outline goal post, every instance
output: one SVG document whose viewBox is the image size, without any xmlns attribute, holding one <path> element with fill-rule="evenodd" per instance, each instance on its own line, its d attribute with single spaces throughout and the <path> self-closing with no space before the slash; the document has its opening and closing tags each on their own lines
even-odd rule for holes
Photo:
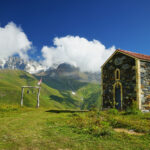
<svg viewBox="0 0 150 150">
<path fill-rule="evenodd" d="M 24 88 L 33 88 L 38 89 L 37 98 L 37 108 L 39 108 L 40 104 L 40 98 L 39 100 L 40 95 L 40 91 L 41 87 L 37 86 L 22 86 L 21 89 L 21 108 L 23 105 L 23 98 L 24 92 Z"/>
</svg>

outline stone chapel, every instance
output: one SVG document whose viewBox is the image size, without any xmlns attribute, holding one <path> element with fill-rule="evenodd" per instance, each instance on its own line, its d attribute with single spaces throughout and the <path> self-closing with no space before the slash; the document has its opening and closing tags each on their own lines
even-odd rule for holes
<svg viewBox="0 0 150 150">
<path fill-rule="evenodd" d="M 150 107 L 150 56 L 132 52 L 124 50 L 117 49 L 107 60 L 102 66 L 101 68 L 102 96 L 103 108 L 115 108 L 120 110 L 128 108 L 134 101 L 137 105 L 138 109 L 143 110 L 148 109 L 149 111 Z"/>
</svg>

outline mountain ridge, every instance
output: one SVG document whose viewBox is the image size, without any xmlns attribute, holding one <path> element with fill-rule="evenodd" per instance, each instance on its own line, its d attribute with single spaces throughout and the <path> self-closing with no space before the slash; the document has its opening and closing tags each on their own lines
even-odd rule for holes
<svg viewBox="0 0 150 150">
<path fill-rule="evenodd" d="M 89 72 L 84 72 L 80 71 L 80 68 L 67 63 L 62 63 L 54 67 L 47 67 L 42 64 L 42 63 L 32 60 L 24 60 L 19 57 L 15 56 L 4 59 L 0 59 L 0 69 L 20 70 L 21 70 L 25 71 L 31 74 L 34 74 L 38 76 L 48 76 L 52 78 L 65 77 L 71 79 L 79 80 L 83 82 L 91 82 L 100 83 L 100 72 L 93 72 L 95 73 Z"/>
<path fill-rule="evenodd" d="M 88 72 L 82 72 L 81 73 L 80 68 L 74 66 L 70 64 L 64 63 L 60 64 L 56 67 L 50 67 L 45 69 L 35 62 L 33 61 L 27 62 L 17 57 L 12 57 L 14 58 L 9 58 L 8 60 L 4 60 L 0 62 L 0 77 L 5 78 L 3 79 L 0 78 L 0 88 L 4 89 L 0 92 L 0 101 L 4 102 L 3 99 L 7 100 L 5 102 L 9 101 L 8 102 L 12 103 L 11 99 L 14 98 L 14 101 L 18 103 L 21 92 L 21 86 L 28 85 L 32 82 L 32 80 L 37 83 L 42 77 L 42 86 L 47 86 L 43 89 L 48 92 L 45 93 L 42 88 L 43 93 L 42 96 L 43 106 L 47 105 L 48 106 L 53 106 L 53 105 L 59 108 L 78 108 L 85 109 L 89 108 L 94 105 L 99 107 L 100 95 L 100 73 L 98 72 L 94 73 Z M 28 102 L 33 106 L 32 102 L 32 97 L 29 95 L 27 95 Z M 11 91 L 15 91 L 15 87 L 18 93 L 16 97 L 13 95 Z M 37 70 L 38 66 L 40 68 L 36 73 L 32 74 L 31 75 L 31 70 L 34 71 Z M 27 67 L 29 64 L 32 66 L 33 63 L 33 68 L 31 66 L 31 69 Z M 18 75 L 21 71 L 23 75 Z M 7 95 L 7 93 L 11 94 L 5 97 L 4 95 Z M 51 100 L 52 104 L 51 104 L 47 101 Z M 8 87 L 12 87 L 9 91 Z M 15 82 L 12 81 L 15 80 Z"/>
<path fill-rule="evenodd" d="M 7 59 L 5 58 L 2 59 L 1 57 L 0 62 L 0 69 L 5 69 L 18 70 L 22 70 L 28 72 L 32 74 L 45 70 L 46 70 L 46 67 L 40 63 L 36 61 L 32 60 L 26 60 L 19 58 L 21 57 L 14 56 L 12 57 L 8 57 Z"/>
</svg>

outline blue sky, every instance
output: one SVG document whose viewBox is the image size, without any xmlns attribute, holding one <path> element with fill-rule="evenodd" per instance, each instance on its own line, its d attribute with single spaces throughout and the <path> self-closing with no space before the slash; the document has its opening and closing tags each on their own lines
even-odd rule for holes
<svg viewBox="0 0 150 150">
<path fill-rule="evenodd" d="M 41 50 L 44 45 L 53 46 L 53 39 L 56 37 L 64 37 L 68 35 L 75 36 L 83 37 L 90 41 L 94 39 L 98 40 L 108 48 L 113 45 L 117 48 L 128 50 L 145 54 L 150 55 L 150 10 L 149 8 L 150 4 L 150 0 L 1 0 L 0 5 L 0 24 L 2 28 L 9 23 L 7 22 L 13 21 L 16 25 L 21 27 L 37 51 L 34 56 L 41 55 Z"/>
</svg>

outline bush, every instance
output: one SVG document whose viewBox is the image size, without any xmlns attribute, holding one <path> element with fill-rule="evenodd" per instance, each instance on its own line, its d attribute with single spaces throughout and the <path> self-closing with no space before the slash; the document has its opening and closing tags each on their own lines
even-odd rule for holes
<svg viewBox="0 0 150 150">
<path fill-rule="evenodd" d="M 0 108 L 0 112 L 5 112 L 14 111 L 18 111 L 19 107 L 20 106 L 14 105 L 1 105 Z"/>
<path fill-rule="evenodd" d="M 131 115 L 129 114 L 133 115 L 137 115 L 141 114 L 141 112 L 138 108 L 137 106 L 137 102 L 133 100 L 131 106 L 129 106 L 126 110 L 124 114 L 127 115 Z"/>
<path fill-rule="evenodd" d="M 114 109 L 109 109 L 108 112 L 109 114 L 118 115 L 119 114 L 118 110 L 113 108 Z"/>
<path fill-rule="evenodd" d="M 96 105 L 91 105 L 91 108 L 90 106 L 89 111 L 93 111 L 97 112 L 99 110 Z"/>
<path fill-rule="evenodd" d="M 91 134 L 94 136 L 102 136 L 111 135 L 112 133 L 112 129 L 109 124 L 104 118 L 99 115 L 99 113 L 94 112 L 90 112 L 84 116 L 74 116 L 69 123 L 71 127 L 75 128 L 75 131 L 79 133 L 79 132 Z"/>
</svg>

